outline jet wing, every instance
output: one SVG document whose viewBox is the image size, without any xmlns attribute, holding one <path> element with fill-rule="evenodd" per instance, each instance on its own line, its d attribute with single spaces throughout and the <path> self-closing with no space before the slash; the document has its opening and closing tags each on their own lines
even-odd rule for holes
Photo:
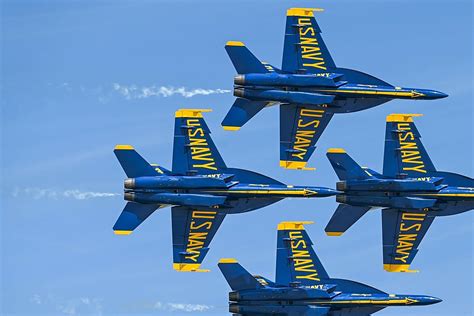
<svg viewBox="0 0 474 316">
<path fill-rule="evenodd" d="M 417 253 L 419 244 L 428 230 L 435 217 L 429 214 L 431 213 L 421 210 L 405 211 L 398 209 L 384 209 L 382 212 L 383 248 L 383 255 L 384 269 L 390 272 L 414 272 L 409 270 L 410 265 Z"/>
<path fill-rule="evenodd" d="M 395 177 L 402 175 L 414 178 L 422 178 L 431 176 L 435 174 L 436 170 L 421 140 L 421 136 L 414 123 L 413 117 L 420 116 L 417 114 L 392 114 L 387 116 L 386 121 L 386 128 L 383 173 L 384 176 Z"/>
<path fill-rule="evenodd" d="M 209 271 L 199 269 L 201 264 L 209 249 L 209 245 L 223 220 L 226 214 L 211 210 L 200 210 L 192 208 L 179 206 L 172 207 L 172 227 L 173 249 L 173 268 L 178 271 L 191 272 L 205 272 Z"/>
<path fill-rule="evenodd" d="M 314 17 L 313 9 L 295 8 L 287 10 L 287 16 L 284 42 L 284 46 L 282 66 L 282 71 L 293 73 L 305 71 L 311 73 L 326 73 L 337 68 L 322 38 L 320 29 Z"/>
<path fill-rule="evenodd" d="M 211 133 L 201 113 L 210 111 L 211 110 L 191 109 L 182 109 L 175 112 L 175 130 L 173 151 L 172 174 L 205 174 L 224 173 L 226 166 L 210 135 Z"/>
<path fill-rule="evenodd" d="M 289 169 L 307 169 L 306 164 L 315 149 L 315 145 L 334 114 L 323 107 L 312 107 L 296 104 L 282 104 L 280 107 L 280 166 Z"/>
</svg>

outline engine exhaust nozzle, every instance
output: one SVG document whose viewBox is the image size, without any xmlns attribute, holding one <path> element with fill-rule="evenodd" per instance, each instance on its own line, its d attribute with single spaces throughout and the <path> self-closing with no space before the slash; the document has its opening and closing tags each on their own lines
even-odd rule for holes
<svg viewBox="0 0 474 316">
<path fill-rule="evenodd" d="M 132 192 L 127 192 L 125 193 L 124 194 L 124 200 L 128 201 L 132 201 L 132 203 L 135 199 L 135 194 Z"/>
<path fill-rule="evenodd" d="M 245 85 L 245 75 L 236 75 L 234 78 L 234 84 L 237 85 Z"/>
<path fill-rule="evenodd" d="M 237 97 L 244 97 L 244 89 L 239 88 L 235 88 L 237 89 L 234 89 L 233 95 Z"/>
<path fill-rule="evenodd" d="M 135 179 L 133 178 L 129 178 L 125 180 L 124 181 L 124 188 L 129 189 L 134 189 L 135 187 Z"/>
</svg>

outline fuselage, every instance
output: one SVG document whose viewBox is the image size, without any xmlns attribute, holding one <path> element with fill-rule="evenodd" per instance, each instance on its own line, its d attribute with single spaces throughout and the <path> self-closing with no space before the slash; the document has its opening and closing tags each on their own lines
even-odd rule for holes
<svg viewBox="0 0 474 316">
<path fill-rule="evenodd" d="M 255 101 L 262 101 L 300 104 L 330 107 L 333 112 L 352 112 L 361 110 L 381 104 L 393 99 L 408 99 L 429 100 L 443 98 L 447 95 L 439 91 L 415 88 L 395 87 L 388 84 L 384 85 L 383 81 L 360 72 L 362 78 L 369 77 L 381 84 L 367 84 L 364 79 L 359 82 L 352 82 L 344 81 L 344 75 L 335 73 L 319 74 L 280 74 L 270 73 L 268 74 L 259 74 L 239 75 L 234 78 L 234 95 L 240 97 Z M 354 104 L 356 99 L 360 104 Z M 356 73 L 350 70 L 349 74 Z"/>
<path fill-rule="evenodd" d="M 215 181 L 206 181 L 205 177 L 201 176 L 193 177 L 188 176 L 183 180 L 184 176 L 160 176 L 158 177 L 147 177 L 144 182 L 139 178 L 125 180 L 125 200 L 146 204 L 159 204 L 192 206 L 214 208 L 224 208 L 229 207 L 231 202 L 242 199 L 261 199 L 277 201 L 284 198 L 295 197 L 300 198 L 323 197 L 331 196 L 337 194 L 337 191 L 329 188 L 309 186 L 295 186 L 279 184 L 252 184 L 240 183 L 236 181 L 221 182 Z M 170 177 L 174 181 L 169 181 Z M 254 207 L 249 207 L 249 211 Z"/>
<path fill-rule="evenodd" d="M 354 293 L 336 292 L 328 293 L 328 298 L 311 298 L 311 292 L 305 293 L 304 289 L 296 289 L 301 291 L 300 298 L 294 293 L 295 289 L 289 288 L 267 288 L 262 291 L 262 299 L 258 300 L 258 294 L 249 300 L 235 300 L 239 293 L 232 292 L 230 296 L 230 311 L 239 314 L 253 313 L 268 314 L 294 310 L 301 310 L 301 307 L 310 306 L 318 308 L 325 308 L 329 311 L 333 310 L 366 308 L 383 308 L 391 306 L 406 306 L 429 305 L 441 302 L 441 299 L 435 297 L 423 295 L 405 295 L 378 293 Z M 287 297 L 277 294 L 273 299 L 271 294 L 263 292 L 280 292 L 289 290 Z"/>
<path fill-rule="evenodd" d="M 410 191 L 394 191 L 372 190 L 344 190 L 343 194 L 337 195 L 336 199 L 339 203 L 343 203 L 356 206 L 385 207 L 404 209 L 424 209 L 434 211 L 436 216 L 450 215 L 474 209 L 474 187 L 466 187 L 446 186 L 437 191 L 418 191 L 414 190 Z M 454 208 L 461 202 L 463 206 L 454 211 L 449 208 Z"/>
</svg>

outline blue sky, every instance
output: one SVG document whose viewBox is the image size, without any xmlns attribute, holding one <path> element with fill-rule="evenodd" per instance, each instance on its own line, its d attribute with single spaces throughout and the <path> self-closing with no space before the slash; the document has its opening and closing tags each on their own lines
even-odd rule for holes
<svg viewBox="0 0 474 316">
<path fill-rule="evenodd" d="M 172 270 L 170 208 L 157 211 L 132 236 L 114 236 L 111 228 L 124 205 L 121 194 L 124 175 L 111 150 L 117 143 L 133 144 L 146 159 L 170 167 L 174 112 L 181 107 L 213 108 L 205 117 L 227 165 L 255 170 L 288 183 L 334 187 L 336 177 L 324 154 L 328 147 L 344 147 L 359 163 L 381 171 L 385 118 L 389 113 L 424 113 L 416 122 L 437 169 L 473 176 L 472 44 L 473 32 L 472 1 L 249 1 L 129 1 L 2 1 L 1 134 L 2 138 L 1 229 L 1 310 L 3 315 L 191 315 L 225 315 L 229 288 L 215 265 L 220 257 L 235 257 L 252 272 L 274 278 L 277 223 L 284 220 L 312 220 L 316 223 L 307 227 L 329 275 L 357 280 L 389 292 L 433 295 L 444 299 L 443 303 L 427 307 L 386 309 L 377 315 L 471 315 L 473 311 L 473 212 L 436 219 L 411 267 L 422 270 L 417 274 L 390 274 L 382 271 L 381 225 L 380 211 L 370 212 L 342 238 L 327 238 L 322 231 L 337 205 L 334 199 L 286 200 L 258 211 L 227 217 L 215 238 L 203 267 L 213 270 L 206 274 L 177 273 Z M 278 108 L 266 109 L 238 133 L 224 132 L 219 125 L 233 100 L 230 92 L 234 70 L 223 48 L 227 40 L 242 40 L 260 58 L 280 67 L 286 9 L 295 6 L 324 7 L 326 12 L 316 14 L 326 42 L 337 65 L 361 70 L 398 85 L 434 89 L 449 93 L 449 98 L 436 101 L 395 101 L 364 112 L 336 116 L 327 128 L 309 165 L 317 167 L 315 172 L 287 171 L 278 167 Z"/>
</svg>

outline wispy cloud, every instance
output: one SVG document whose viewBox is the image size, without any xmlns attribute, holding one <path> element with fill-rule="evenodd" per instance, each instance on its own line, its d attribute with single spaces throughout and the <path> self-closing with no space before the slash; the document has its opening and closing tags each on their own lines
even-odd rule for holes
<svg viewBox="0 0 474 316">
<path fill-rule="evenodd" d="M 154 309 L 163 311 L 174 312 L 187 312 L 191 313 L 200 312 L 205 312 L 210 310 L 214 308 L 213 306 L 201 304 L 196 304 L 174 303 L 164 303 L 159 301 L 154 304 Z"/>
<path fill-rule="evenodd" d="M 190 98 L 199 95 L 206 95 L 219 94 L 230 93 L 230 90 L 220 89 L 206 89 L 202 88 L 188 89 L 184 87 L 160 86 L 153 85 L 149 86 L 139 87 L 135 85 L 123 85 L 116 83 L 113 84 L 113 89 L 121 95 L 128 99 L 142 99 L 152 97 L 170 97 L 175 95 L 179 95 L 186 98 Z"/>
<path fill-rule="evenodd" d="M 85 191 L 81 191 L 76 189 L 68 190 L 57 190 L 45 188 L 31 187 L 26 188 L 15 188 L 12 193 L 12 197 L 30 197 L 36 200 L 41 199 L 53 199 L 68 198 L 78 200 L 86 200 L 96 198 L 103 198 L 119 196 L 121 195 L 118 193 L 101 192 Z"/>
<path fill-rule="evenodd" d="M 65 315 L 98 315 L 98 316 L 102 315 L 102 300 L 100 299 L 85 297 L 67 299 L 52 295 L 48 295 L 44 296 L 38 294 L 34 294 L 30 301 L 35 304 L 43 306 L 43 310 L 54 310 L 58 313 Z"/>
</svg>

